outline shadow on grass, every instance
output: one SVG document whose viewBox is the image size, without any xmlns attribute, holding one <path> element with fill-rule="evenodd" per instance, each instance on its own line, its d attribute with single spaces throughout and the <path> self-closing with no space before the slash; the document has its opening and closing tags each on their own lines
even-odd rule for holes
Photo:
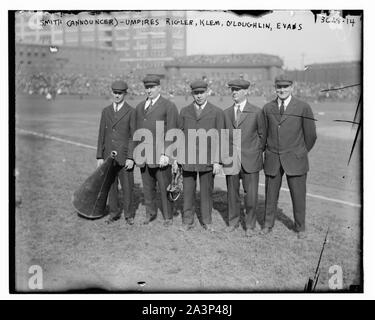
<svg viewBox="0 0 375 320">
<path fill-rule="evenodd" d="M 214 190 L 213 195 L 213 205 L 214 209 L 218 211 L 221 217 L 227 226 L 229 226 L 228 212 L 227 203 L 227 192 L 220 190 Z M 258 202 L 256 212 L 256 218 L 257 222 L 260 226 L 264 226 L 265 201 L 264 196 L 258 196 Z M 276 216 L 276 220 L 280 221 L 283 224 L 290 230 L 294 230 L 294 223 L 289 217 L 284 214 L 282 209 L 277 208 Z M 246 230 L 245 217 L 245 210 L 244 201 L 243 197 L 245 196 L 241 192 L 241 204 L 240 223 L 243 229 Z"/>
<path fill-rule="evenodd" d="M 213 204 L 213 209 L 218 211 L 223 221 L 227 226 L 229 225 L 227 203 L 227 192 L 219 189 L 214 189 L 212 198 Z M 137 210 L 140 204 L 144 205 L 144 197 L 143 190 L 139 184 L 135 184 L 133 191 L 134 196 L 133 201 L 134 210 Z M 264 225 L 265 200 L 264 196 L 259 196 L 257 208 L 256 210 L 257 222 L 260 226 Z M 277 208 L 276 219 L 286 226 L 287 229 L 294 230 L 294 222 L 289 217 L 285 215 L 282 209 Z M 172 203 L 173 214 L 174 218 L 180 216 L 182 220 L 183 208 L 183 191 L 180 196 L 176 201 Z M 196 191 L 195 202 L 193 209 L 200 224 L 202 225 L 202 217 L 200 207 L 200 193 Z M 241 192 L 241 208 L 240 223 L 243 229 L 246 230 L 245 219 L 245 211 L 243 195 Z M 160 193 L 157 187 L 156 198 L 158 211 L 161 211 L 161 204 Z M 122 205 L 122 190 L 119 191 L 120 201 L 120 205 Z"/>
</svg>

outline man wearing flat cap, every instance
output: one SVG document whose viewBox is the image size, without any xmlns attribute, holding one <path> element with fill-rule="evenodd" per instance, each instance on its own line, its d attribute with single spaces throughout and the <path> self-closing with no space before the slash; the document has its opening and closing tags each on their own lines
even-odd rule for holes
<svg viewBox="0 0 375 320">
<path fill-rule="evenodd" d="M 229 149 L 233 155 L 231 163 L 223 160 L 223 170 L 226 175 L 228 211 L 228 218 L 229 226 L 227 232 L 233 232 L 240 224 L 241 199 L 240 194 L 240 180 L 242 180 L 242 184 L 245 194 L 244 198 L 245 202 L 245 214 L 246 236 L 250 237 L 255 235 L 256 219 L 256 212 L 258 196 L 259 172 L 263 167 L 263 153 L 265 145 L 266 129 L 263 114 L 261 109 L 253 105 L 247 100 L 248 90 L 250 82 L 243 79 L 236 79 L 228 82 L 228 87 L 230 88 L 234 104 L 224 111 L 225 119 L 225 128 L 229 130 Z M 235 129 L 240 130 L 240 136 L 233 135 Z"/>
<path fill-rule="evenodd" d="M 266 198 L 265 221 L 263 232 L 265 234 L 271 232 L 274 225 L 276 215 L 278 198 L 282 182 L 282 178 L 285 172 L 292 200 L 295 225 L 295 230 L 299 239 L 306 239 L 305 226 L 306 204 L 306 179 L 309 168 L 308 157 L 308 153 L 313 147 L 317 138 L 316 133 L 315 119 L 311 107 L 306 103 L 299 100 L 292 96 L 293 82 L 289 77 L 282 75 L 275 78 L 276 99 L 268 103 L 263 107 L 263 111 L 267 128 L 267 137 L 265 155 L 264 169 L 266 177 Z"/>
<path fill-rule="evenodd" d="M 118 171 L 115 181 L 111 187 L 108 195 L 109 213 L 109 217 L 106 221 L 108 224 L 120 219 L 123 209 L 125 218 L 127 224 L 131 225 L 134 223 L 135 209 L 133 205 L 133 191 L 134 183 L 133 168 L 134 162 L 132 159 L 134 145 L 132 139 L 135 128 L 135 111 L 125 100 L 128 87 L 125 81 L 117 80 L 112 83 L 112 104 L 103 109 L 101 116 L 96 155 L 98 168 L 103 162 L 110 155 L 112 151 L 116 151 L 117 155 L 115 158 L 116 167 Z M 118 195 L 118 181 L 120 181 L 123 195 L 123 208 L 120 209 Z"/>
<path fill-rule="evenodd" d="M 197 179 L 199 176 L 201 221 L 203 228 L 209 231 L 215 231 L 212 225 L 212 196 L 214 181 L 214 175 L 221 172 L 219 143 L 220 131 L 224 128 L 224 118 L 223 111 L 207 101 L 208 93 L 208 86 L 206 82 L 202 80 L 196 80 L 190 85 L 194 102 L 182 109 L 179 118 L 179 128 L 184 131 L 185 139 L 185 161 L 182 165 L 183 171 L 183 197 L 184 199 L 182 221 L 182 231 L 186 231 L 192 228 L 194 224 L 196 185 Z M 202 147 L 200 141 L 202 138 L 208 142 Z M 204 133 L 201 138 L 199 132 Z"/>
<path fill-rule="evenodd" d="M 141 173 L 146 210 L 146 217 L 142 224 L 148 224 L 155 219 L 157 215 L 156 186 L 158 185 L 160 191 L 161 205 L 161 209 L 165 226 L 171 225 L 173 221 L 172 203 L 168 199 L 167 192 L 167 188 L 171 180 L 172 175 L 171 171 L 172 155 L 165 153 L 171 142 L 165 141 L 165 135 L 169 129 L 177 129 L 178 111 L 174 103 L 161 96 L 160 78 L 155 75 L 148 75 L 143 80 L 147 98 L 136 106 L 136 130 L 142 129 L 152 134 L 152 158 L 142 163 L 137 163 L 141 168 Z M 163 132 L 161 135 L 157 129 L 157 123 L 163 127 Z"/>
</svg>

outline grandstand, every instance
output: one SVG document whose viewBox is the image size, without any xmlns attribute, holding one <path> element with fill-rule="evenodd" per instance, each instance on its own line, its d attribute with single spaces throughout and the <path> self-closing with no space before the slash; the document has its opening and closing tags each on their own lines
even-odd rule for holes
<svg viewBox="0 0 375 320">
<path fill-rule="evenodd" d="M 296 81 L 301 82 L 306 82 L 316 84 L 330 84 L 335 85 L 344 84 L 348 85 L 361 83 L 361 61 L 351 61 L 349 62 L 321 63 L 317 63 L 306 66 L 305 70 L 299 70 L 287 71 L 289 76 Z"/>
<path fill-rule="evenodd" d="M 181 78 L 204 77 L 212 79 L 226 79 L 240 76 L 251 81 L 272 81 L 276 76 L 282 72 L 283 61 L 277 56 L 265 54 L 233 54 L 229 55 L 193 55 L 175 58 L 173 61 L 165 63 L 164 67 L 165 69 L 167 78 Z"/>
</svg>

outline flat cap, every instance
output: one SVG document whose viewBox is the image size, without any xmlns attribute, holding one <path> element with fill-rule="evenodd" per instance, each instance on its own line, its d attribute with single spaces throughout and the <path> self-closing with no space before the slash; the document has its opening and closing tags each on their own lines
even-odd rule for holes
<svg viewBox="0 0 375 320">
<path fill-rule="evenodd" d="M 195 80 L 197 81 L 193 81 L 190 85 L 192 91 L 207 90 L 208 85 L 207 82 L 206 82 L 202 80 Z"/>
<path fill-rule="evenodd" d="M 233 88 L 243 89 L 247 89 L 250 85 L 250 82 L 246 80 L 242 79 L 235 79 L 228 82 L 228 87 Z"/>
<path fill-rule="evenodd" d="M 275 78 L 275 84 L 280 84 L 289 85 L 293 83 L 293 80 L 288 76 L 284 74 L 280 75 Z"/>
<path fill-rule="evenodd" d="M 155 86 L 160 85 L 160 78 L 156 75 L 147 75 L 143 80 L 144 85 Z"/>
<path fill-rule="evenodd" d="M 128 86 L 126 82 L 122 80 L 117 80 L 112 83 L 111 87 L 113 91 L 126 91 L 128 88 Z"/>
</svg>

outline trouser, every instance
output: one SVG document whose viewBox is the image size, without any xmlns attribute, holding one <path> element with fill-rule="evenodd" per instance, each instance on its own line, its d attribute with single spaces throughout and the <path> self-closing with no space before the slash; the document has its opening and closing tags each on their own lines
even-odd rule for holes
<svg viewBox="0 0 375 320">
<path fill-rule="evenodd" d="M 135 214 L 135 209 L 133 203 L 134 176 L 134 170 L 127 170 L 123 167 L 117 166 L 116 168 L 118 171 L 115 180 L 111 186 L 108 196 L 108 201 L 110 213 L 111 217 L 116 217 L 121 215 L 123 208 L 124 212 L 125 218 L 134 218 Z M 119 199 L 118 184 L 119 180 L 122 189 L 123 199 L 123 206 L 121 207 L 119 203 Z"/>
<path fill-rule="evenodd" d="M 226 175 L 226 182 L 227 186 L 228 218 L 229 226 L 233 226 L 238 227 L 240 220 L 241 203 L 240 192 L 240 180 L 242 180 L 242 183 L 245 194 L 244 197 L 246 214 L 245 219 L 246 229 L 254 229 L 256 224 L 256 212 L 258 196 L 259 172 L 247 173 L 241 167 L 241 171 L 236 175 Z"/>
<path fill-rule="evenodd" d="M 146 218 L 150 219 L 154 218 L 157 214 L 156 188 L 156 184 L 158 184 L 160 192 L 161 202 L 161 208 L 162 214 L 164 219 L 173 219 L 172 203 L 168 200 L 167 193 L 167 188 L 171 181 L 172 174 L 171 173 L 171 165 L 161 168 L 157 167 L 155 168 L 151 168 L 147 165 L 141 168 L 141 174 L 142 178 L 144 195 L 146 210 Z"/>
<path fill-rule="evenodd" d="M 183 224 L 193 224 L 194 222 L 195 203 L 196 185 L 197 176 L 199 176 L 200 192 L 200 206 L 202 222 L 205 225 L 212 224 L 212 201 L 213 183 L 214 177 L 212 171 L 199 172 L 191 171 L 183 171 L 183 197 L 184 195 L 183 215 L 182 220 Z"/>
<path fill-rule="evenodd" d="M 294 176 L 287 175 L 287 181 L 291 196 L 293 207 L 293 211 L 295 226 L 296 231 L 305 231 L 306 198 L 306 183 L 307 173 L 302 175 Z M 270 228 L 274 226 L 277 210 L 277 204 L 282 181 L 282 177 L 284 173 L 283 169 L 280 165 L 280 169 L 276 176 L 272 176 L 266 175 L 266 199 L 265 218 L 265 222 L 264 226 Z"/>
</svg>

